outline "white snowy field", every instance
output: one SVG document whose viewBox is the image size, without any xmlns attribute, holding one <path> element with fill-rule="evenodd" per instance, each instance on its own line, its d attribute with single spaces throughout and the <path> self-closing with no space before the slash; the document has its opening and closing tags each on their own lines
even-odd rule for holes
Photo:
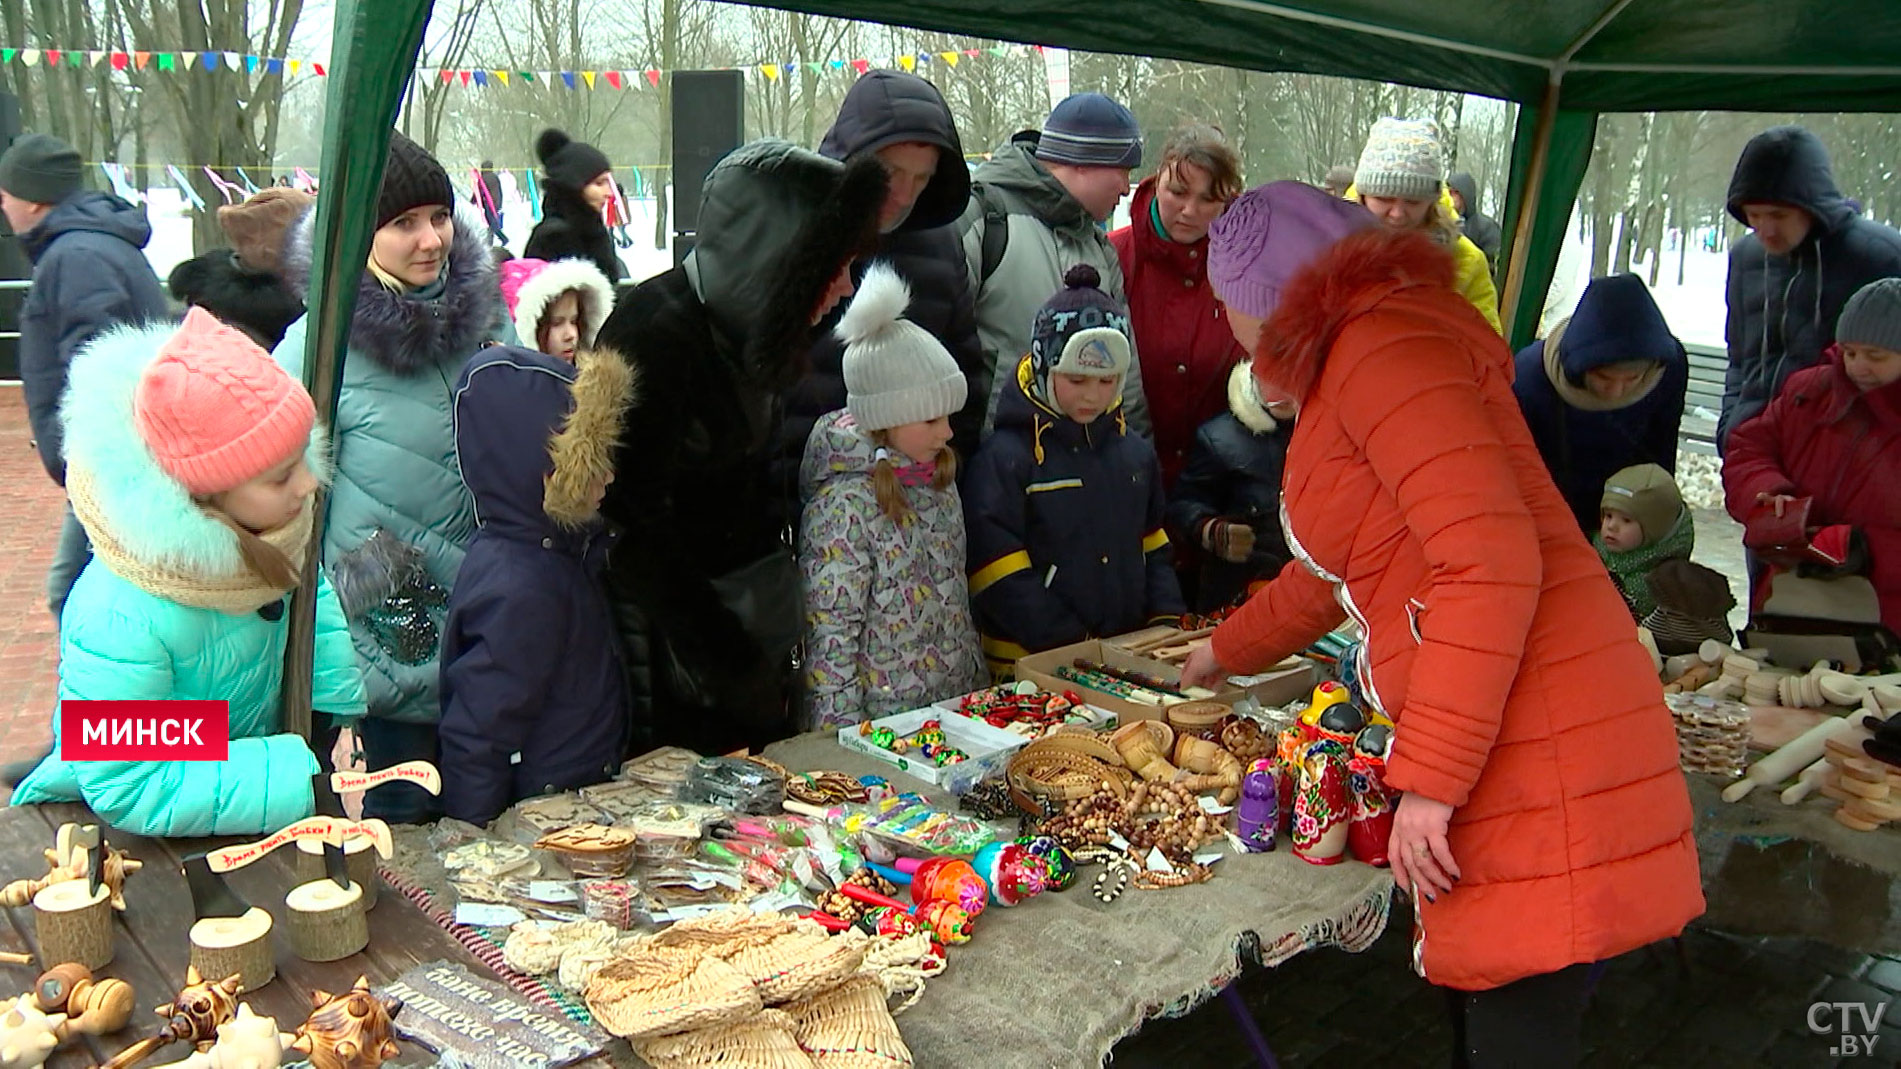
<svg viewBox="0 0 1901 1069">
<path fill-rule="evenodd" d="M 1677 336 L 1686 343 L 1723 346 L 1724 290 L 1727 262 L 1726 254 L 1704 252 L 1700 234 L 1691 234 L 1692 246 L 1684 263 L 1684 282 L 1677 286 L 1678 253 L 1671 234 L 1671 246 L 1663 254 L 1658 286 L 1652 291 Z M 174 188 L 162 187 L 147 191 L 147 211 L 155 233 L 145 252 L 162 279 L 179 262 L 191 256 L 192 209 Z M 633 245 L 619 251 L 631 281 L 644 280 L 673 266 L 670 244 L 657 248 L 653 245 L 654 198 L 627 198 L 632 218 L 626 228 Z M 1570 313 L 1589 280 L 1590 249 L 1572 226 L 1547 303 L 1545 326 Z M 510 250 L 518 255 L 534 225 L 533 212 L 516 188 L 505 188 L 503 202 L 505 228 Z M 1632 270 L 1648 279 L 1648 263 L 1637 263 Z M 1114 226 L 1126 223 L 1126 205 L 1118 211 Z"/>
</svg>

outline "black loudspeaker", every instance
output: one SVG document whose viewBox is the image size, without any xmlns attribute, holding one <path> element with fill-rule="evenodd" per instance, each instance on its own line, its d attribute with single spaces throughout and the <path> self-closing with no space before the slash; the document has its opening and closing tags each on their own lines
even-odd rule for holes
<svg viewBox="0 0 1901 1069">
<path fill-rule="evenodd" d="M 13 381 L 19 379 L 18 336 L 20 314 L 26 295 L 26 288 L 9 286 L 0 290 L 0 380 Z M 4 219 L 0 216 L 0 280 L 30 280 L 33 268 L 20 242 Z M 22 134 L 17 97 L 10 93 L 0 92 L 0 152 L 11 145 Z"/>
<path fill-rule="evenodd" d="M 678 265 L 692 247 L 698 223 L 702 188 L 705 178 L 717 162 L 740 145 L 744 136 L 744 74 L 738 70 L 712 70 L 704 71 L 676 71 L 671 74 L 672 114 L 672 206 L 674 263 Z"/>
</svg>

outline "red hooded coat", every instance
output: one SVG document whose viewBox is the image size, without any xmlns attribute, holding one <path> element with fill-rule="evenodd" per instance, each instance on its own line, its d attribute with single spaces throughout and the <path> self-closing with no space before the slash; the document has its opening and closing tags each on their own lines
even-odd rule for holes
<svg viewBox="0 0 1901 1069">
<path fill-rule="evenodd" d="M 1243 355 L 1206 275 L 1207 238 L 1184 246 L 1157 235 L 1150 215 L 1158 178 L 1151 176 L 1139 185 L 1131 206 L 1131 224 L 1108 235 L 1120 260 L 1141 367 L 1141 375 L 1165 490 L 1171 492 L 1201 424 L 1227 410 L 1227 373 Z"/>
<path fill-rule="evenodd" d="M 1284 473 L 1282 509 L 1289 544 L 1298 558 L 1214 634 L 1214 651 L 1228 670 L 1249 671 L 1304 647 L 1350 613 L 1365 630 L 1365 691 L 1396 723 L 1388 785 L 1453 805 L 1448 841 L 1463 880 L 1435 903 L 1416 901 L 1415 966 L 1434 984 L 1474 991 L 1612 956 L 1675 934 L 1704 909 L 1689 801 L 1659 683 L 1614 587 L 1547 473 L 1511 391 L 1512 353 L 1454 286 L 1450 257 L 1423 234 L 1371 230 L 1340 240 L 1291 283 L 1263 333 L 1256 374 L 1301 401 Z"/>
<path fill-rule="evenodd" d="M 1755 510 L 1758 493 L 1814 497 L 1809 519 L 1811 526 L 1847 524 L 1859 529 L 1867 540 L 1871 566 L 1868 573 L 1879 598 L 1882 623 L 1901 634 L 1901 381 L 1863 393 L 1845 376 L 1839 350 L 1831 349 L 1820 365 L 1797 372 L 1759 414 L 1737 426 L 1730 434 L 1723 470 L 1726 503 L 1731 516 L 1746 524 Z"/>
</svg>

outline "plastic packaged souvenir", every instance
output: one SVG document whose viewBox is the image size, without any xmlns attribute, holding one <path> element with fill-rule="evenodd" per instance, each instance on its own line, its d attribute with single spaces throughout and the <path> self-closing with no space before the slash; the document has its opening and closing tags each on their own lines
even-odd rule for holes
<svg viewBox="0 0 1901 1069">
<path fill-rule="evenodd" d="M 916 795 L 907 793 L 854 809 L 845 817 L 846 831 L 871 838 L 867 845 L 868 853 L 876 855 L 875 844 L 882 843 L 894 857 L 901 853 L 915 857 L 920 850 L 926 854 L 971 854 L 997 839 L 995 831 L 980 822 L 935 808 Z"/>
<path fill-rule="evenodd" d="M 619 778 L 657 788 L 670 795 L 686 780 L 689 770 L 701 758 L 697 753 L 678 747 L 662 747 L 626 761 L 622 766 Z"/>
<path fill-rule="evenodd" d="M 555 831 L 578 824 L 605 823 L 609 818 L 605 813 L 572 794 L 562 794 L 522 801 L 515 811 L 515 816 L 518 821 L 537 835 Z"/>
<path fill-rule="evenodd" d="M 652 803 L 665 803 L 674 799 L 672 790 L 633 780 L 617 780 L 581 788 L 579 793 L 582 801 L 602 814 L 607 822 L 620 823 L 642 806 Z"/>
<path fill-rule="evenodd" d="M 716 806 L 680 801 L 647 802 L 632 808 L 616 823 L 633 831 L 638 838 L 657 837 L 669 837 L 691 840 L 698 839 L 710 825 L 726 816 L 726 811 Z"/>
<path fill-rule="evenodd" d="M 762 764 L 741 758 L 707 757 L 691 765 L 679 796 L 687 801 L 709 804 L 738 812 L 762 814 L 778 812 L 785 798 L 785 784 L 782 775 Z"/>
</svg>

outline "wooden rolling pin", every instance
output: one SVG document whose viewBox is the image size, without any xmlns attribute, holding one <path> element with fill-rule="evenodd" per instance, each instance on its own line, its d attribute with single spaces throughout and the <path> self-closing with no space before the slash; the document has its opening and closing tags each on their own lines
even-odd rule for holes
<svg viewBox="0 0 1901 1069">
<path fill-rule="evenodd" d="M 1865 714 L 1869 716 L 1865 707 L 1846 716 L 1822 721 L 1779 749 L 1763 757 L 1750 766 L 1742 778 L 1724 789 L 1721 795 L 1724 801 L 1733 803 L 1745 797 L 1758 787 L 1772 787 L 1802 772 L 1822 757 L 1828 738 L 1846 738 L 1860 728 Z"/>
<path fill-rule="evenodd" d="M 1786 805 L 1794 805 L 1802 801 L 1818 788 L 1829 766 L 1827 759 L 1823 758 L 1812 763 L 1801 771 L 1793 784 L 1783 790 L 1779 797 L 1781 802 Z"/>
</svg>

